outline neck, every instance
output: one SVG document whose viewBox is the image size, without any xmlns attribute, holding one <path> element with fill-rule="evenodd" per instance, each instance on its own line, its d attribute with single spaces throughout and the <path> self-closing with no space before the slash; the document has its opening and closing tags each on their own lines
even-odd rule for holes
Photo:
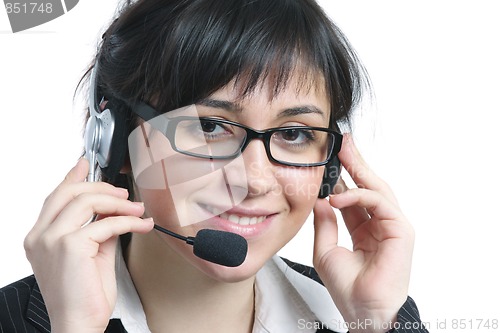
<svg viewBox="0 0 500 333">
<path fill-rule="evenodd" d="M 156 232 L 152 232 L 145 235 L 134 234 L 125 256 L 127 265 L 145 311 L 149 326 L 152 332 L 178 331 L 187 332 L 213 331 L 220 332 L 251 332 L 253 324 L 254 310 L 254 277 L 242 281 L 229 283 L 216 280 L 199 270 L 169 247 L 167 243 L 158 236 Z"/>
</svg>

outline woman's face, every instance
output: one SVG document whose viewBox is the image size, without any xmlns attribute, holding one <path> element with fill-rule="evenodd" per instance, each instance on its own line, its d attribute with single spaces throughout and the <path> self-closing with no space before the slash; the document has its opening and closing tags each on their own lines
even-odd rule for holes
<svg viewBox="0 0 500 333">
<path fill-rule="evenodd" d="M 200 229 L 214 229 L 232 232 L 243 236 L 248 241 L 248 253 L 245 262 L 240 267 L 228 268 L 205 261 L 194 256 L 191 246 L 169 236 L 156 232 L 162 240 L 161 244 L 166 245 L 187 261 L 209 275 L 219 280 L 228 281 L 242 280 L 252 276 L 297 233 L 310 213 L 317 197 L 325 167 L 289 167 L 270 162 L 262 141 L 258 139 L 251 141 L 242 154 L 233 160 L 212 160 L 188 156 L 175 152 L 166 138 L 144 123 L 141 132 L 147 133 L 148 145 L 139 155 L 150 156 L 156 154 L 163 157 L 161 161 L 140 175 L 135 174 L 138 198 L 145 203 L 146 215 L 153 217 L 156 224 L 185 236 L 195 236 Z M 304 126 L 328 127 L 330 116 L 330 104 L 323 85 L 302 85 L 292 78 L 286 88 L 278 94 L 269 94 L 273 90 L 267 85 L 259 86 L 254 92 L 242 98 L 237 85 L 229 84 L 195 106 L 181 110 L 182 114 L 219 118 L 239 123 L 257 130 L 288 126 Z M 144 152 L 156 143 L 159 150 L 154 153 Z M 141 183 L 156 183 L 157 187 L 141 186 Z M 175 112 L 165 114 L 172 119 L 176 116 Z M 141 144 L 130 144 L 138 150 Z M 169 253 L 158 247 L 158 253 Z"/>
</svg>

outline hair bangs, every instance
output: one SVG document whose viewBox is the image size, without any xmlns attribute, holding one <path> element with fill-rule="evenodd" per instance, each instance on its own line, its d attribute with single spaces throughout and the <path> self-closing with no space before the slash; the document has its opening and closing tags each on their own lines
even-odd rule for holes
<svg viewBox="0 0 500 333">
<path fill-rule="evenodd" d="M 165 111 L 172 106 L 173 97 L 177 106 L 193 103 L 230 84 L 237 88 L 241 98 L 267 85 L 271 99 L 288 86 L 293 78 L 297 91 L 322 85 L 323 91 L 325 86 L 325 69 L 329 68 L 328 59 L 314 53 L 318 48 L 313 37 L 315 27 L 310 27 L 311 13 L 296 13 L 304 10 L 301 2 L 285 0 L 260 1 L 236 0 L 230 2 L 212 1 L 194 2 L 178 18 L 175 31 L 167 34 L 168 42 L 163 43 L 169 47 L 162 53 L 163 65 L 160 71 L 164 83 L 160 89 L 159 107 Z M 169 95 L 162 94 L 169 91 Z"/>
<path fill-rule="evenodd" d="M 100 67 L 99 86 L 103 95 L 121 100 L 128 105 L 141 101 L 151 103 L 164 113 L 194 103 L 233 83 L 242 98 L 265 85 L 271 99 L 293 83 L 298 91 L 314 88 L 324 90 L 331 104 L 332 126 L 337 122 L 349 123 L 351 112 L 369 86 L 368 76 L 348 42 L 340 31 L 329 19 L 314 0 L 233 0 L 229 1 L 211 0 L 171 0 L 167 1 L 139 1 L 127 8 L 106 32 L 99 58 Z"/>
</svg>

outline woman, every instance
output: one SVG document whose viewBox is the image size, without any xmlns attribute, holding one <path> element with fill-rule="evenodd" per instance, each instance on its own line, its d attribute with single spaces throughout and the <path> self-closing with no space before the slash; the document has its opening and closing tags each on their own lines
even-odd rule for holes
<svg viewBox="0 0 500 333">
<path fill-rule="evenodd" d="M 127 5 L 105 33 L 91 73 L 91 95 L 90 116 L 86 138 L 86 159 L 81 159 L 46 201 L 35 225 L 26 238 L 25 247 L 35 275 L 2 289 L 2 330 L 94 332 L 184 332 L 197 331 L 238 332 L 393 331 L 423 331 L 413 302 L 407 295 L 414 235 L 389 187 L 370 171 L 354 146 L 351 136 L 338 134 L 339 125 L 349 125 L 351 113 L 367 85 L 366 74 L 344 37 L 313 0 L 238 0 L 226 2 L 214 0 L 145 0 Z M 294 237 L 313 208 L 315 226 L 314 265 L 316 270 L 275 257 L 278 250 Z M 337 219 L 331 207 L 340 209 L 352 238 L 354 252 L 337 246 Z M 339 160 L 359 187 L 349 190 L 341 180 L 328 200 L 317 198 L 328 195 L 337 179 Z M 184 237 L 197 235 L 194 248 L 164 233 L 171 231 Z M 96 160 L 106 182 L 84 182 L 93 179 Z M 96 143 L 93 133 L 99 122 L 104 124 L 100 130 L 109 134 Z M 248 247 L 242 258 L 231 262 L 236 247 Z M 199 231 L 215 230 L 216 236 L 204 237 Z M 238 241 L 220 244 L 233 236 Z"/>
</svg>

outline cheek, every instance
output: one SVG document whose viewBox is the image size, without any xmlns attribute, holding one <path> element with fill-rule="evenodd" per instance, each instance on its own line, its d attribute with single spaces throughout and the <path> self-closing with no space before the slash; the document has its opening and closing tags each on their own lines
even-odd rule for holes
<svg viewBox="0 0 500 333">
<path fill-rule="evenodd" d="M 173 225 L 178 224 L 178 217 L 176 211 L 176 206 L 169 191 L 167 190 L 138 189 L 137 189 L 136 191 L 139 193 L 139 199 L 144 202 L 145 208 L 145 216 L 153 218 L 155 223 L 164 226 Z"/>
<path fill-rule="evenodd" d="M 279 184 L 279 193 L 275 191 L 276 198 L 285 199 L 288 211 L 278 220 L 276 220 L 270 235 L 249 243 L 249 256 L 248 265 L 252 267 L 258 267 L 266 260 L 276 253 L 294 237 L 304 224 L 312 209 L 318 197 L 319 190 L 323 175 L 324 167 L 316 168 L 285 168 L 276 171 L 275 176 Z"/>
<path fill-rule="evenodd" d="M 232 201 L 228 196 L 228 185 L 223 170 L 229 163 L 213 162 L 180 154 L 172 154 L 168 157 L 154 163 L 145 163 L 138 173 L 134 173 L 134 180 L 138 199 L 145 202 L 147 214 L 155 219 L 158 224 L 175 226 L 179 225 L 183 226 L 199 222 L 207 217 L 193 215 L 196 210 L 196 204 L 206 202 L 208 198 L 217 198 L 218 205 L 230 206 Z M 234 187 L 241 187 L 243 191 L 237 191 L 232 188 L 231 193 L 241 193 L 239 203 L 246 195 L 245 187 L 238 183 Z M 238 179 L 244 179 L 244 177 L 232 177 Z"/>
<path fill-rule="evenodd" d="M 318 196 L 319 191 L 324 171 L 324 167 L 317 167 L 315 168 L 284 168 L 284 170 L 278 174 L 278 178 L 281 185 L 281 189 L 290 207 L 290 213 L 300 213 L 306 216 L 309 214 Z"/>
</svg>

